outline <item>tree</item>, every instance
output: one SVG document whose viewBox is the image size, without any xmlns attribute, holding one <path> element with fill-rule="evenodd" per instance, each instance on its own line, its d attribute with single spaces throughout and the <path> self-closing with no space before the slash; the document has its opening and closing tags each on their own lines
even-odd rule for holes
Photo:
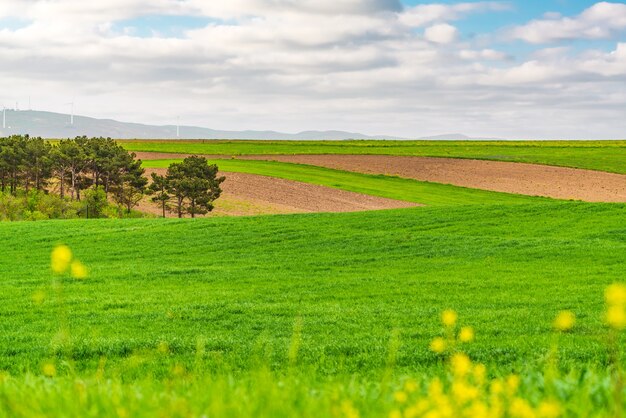
<svg viewBox="0 0 626 418">
<path fill-rule="evenodd" d="M 114 179 L 115 183 L 112 187 L 113 195 L 116 202 L 127 209 L 127 213 L 130 213 L 133 208 L 138 205 L 145 193 L 148 180 L 142 175 L 146 172 L 142 165 L 142 160 L 136 160 L 136 154 L 130 154 L 126 153 L 123 158 L 123 163 L 120 169 L 116 174 Z"/>
<path fill-rule="evenodd" d="M 52 171 L 52 162 L 51 155 L 52 145 L 41 138 L 28 138 L 24 145 L 24 152 L 22 160 L 24 181 L 24 186 L 27 192 L 32 187 L 38 191 L 42 191 L 51 175 Z"/>
<path fill-rule="evenodd" d="M 148 194 L 155 195 L 150 199 L 155 203 L 159 203 L 161 207 L 162 211 L 162 217 L 165 218 L 166 216 L 166 211 L 168 208 L 168 203 L 172 197 L 168 193 L 169 183 L 168 179 L 164 176 L 153 173 L 151 175 L 152 182 L 148 188 Z"/>
<path fill-rule="evenodd" d="M 100 218 L 102 215 L 104 210 L 108 205 L 106 194 L 102 186 L 97 186 L 86 191 L 84 197 L 82 204 L 84 209 L 86 218 Z"/>
<path fill-rule="evenodd" d="M 87 167 L 88 163 L 87 157 L 85 151 L 76 140 L 65 140 L 59 142 L 58 149 L 60 159 L 64 162 L 67 172 L 70 176 L 71 192 L 71 200 L 75 199 L 80 200 L 80 188 L 82 184 L 80 176 L 83 171 Z"/>
<path fill-rule="evenodd" d="M 203 157 L 193 156 L 184 159 L 182 163 L 177 163 L 171 164 L 167 171 L 166 180 L 168 183 L 168 192 L 172 194 L 176 199 L 176 210 L 180 219 L 184 213 L 189 213 L 193 219 L 197 214 L 205 214 L 213 210 L 213 202 L 220 196 L 222 191 L 219 185 L 226 179 L 223 177 L 217 177 L 218 169 L 217 165 L 209 165 L 207 159 Z"/>
</svg>

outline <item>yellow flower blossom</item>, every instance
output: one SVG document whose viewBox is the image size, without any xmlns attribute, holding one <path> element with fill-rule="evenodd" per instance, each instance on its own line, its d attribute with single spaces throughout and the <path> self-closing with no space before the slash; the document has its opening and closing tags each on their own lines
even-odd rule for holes
<svg viewBox="0 0 626 418">
<path fill-rule="evenodd" d="M 561 311 L 557 316 L 554 322 L 554 327 L 556 330 L 564 332 L 572 329 L 575 323 L 575 315 L 570 311 Z"/>
<path fill-rule="evenodd" d="M 522 418 L 535 418 L 535 414 L 532 408 L 528 402 L 521 398 L 517 397 L 512 400 L 509 408 L 509 412 L 511 417 Z"/>
<path fill-rule="evenodd" d="M 455 381 L 452 385 L 452 393 L 457 404 L 463 404 L 475 399 L 479 396 L 479 390 L 475 387 L 464 382 L 460 381 Z"/>
<path fill-rule="evenodd" d="M 475 335 L 472 327 L 464 327 L 460 330 L 459 335 L 459 341 L 466 343 L 473 341 Z"/>
<path fill-rule="evenodd" d="M 451 360 L 451 364 L 453 373 L 457 376 L 462 377 L 466 375 L 470 372 L 472 365 L 471 361 L 468 356 L 462 353 L 457 353 L 452 356 Z"/>
<path fill-rule="evenodd" d="M 513 394 L 517 392 L 520 383 L 520 379 L 518 375 L 512 374 L 507 377 L 506 382 L 506 386 L 510 394 Z"/>
<path fill-rule="evenodd" d="M 504 386 L 501 380 L 493 380 L 490 385 L 490 393 L 494 395 L 500 395 L 504 390 Z"/>
<path fill-rule="evenodd" d="M 72 257 L 72 253 L 69 247 L 63 245 L 59 245 L 52 250 L 51 257 L 51 267 L 54 273 L 58 274 L 62 274 L 66 272 L 69 268 Z"/>
<path fill-rule="evenodd" d="M 76 260 L 71 263 L 70 273 L 71 272 L 72 277 L 78 280 L 82 280 L 88 277 L 88 273 L 87 269 L 80 261 Z"/>
<path fill-rule="evenodd" d="M 559 403 L 555 401 L 543 401 L 539 406 L 537 411 L 540 418 L 557 418 L 561 416 L 562 412 L 561 407 Z"/>
<path fill-rule="evenodd" d="M 606 321 L 608 325 L 614 329 L 619 330 L 623 330 L 626 326 L 626 313 L 624 307 L 617 305 L 609 306 L 606 313 Z"/>
<path fill-rule="evenodd" d="M 605 300 L 608 305 L 613 306 L 626 306 L 626 286 L 622 284 L 617 283 L 611 285 L 606 288 L 605 293 Z"/>
<path fill-rule="evenodd" d="M 458 317 L 458 314 L 453 310 L 446 310 L 442 313 L 441 317 L 442 323 L 447 327 L 451 327 L 455 325 L 457 321 Z"/>
<path fill-rule="evenodd" d="M 430 346 L 430 350 L 438 354 L 442 354 L 446 349 L 446 343 L 444 339 L 440 337 L 436 337 L 431 341 Z"/>
</svg>

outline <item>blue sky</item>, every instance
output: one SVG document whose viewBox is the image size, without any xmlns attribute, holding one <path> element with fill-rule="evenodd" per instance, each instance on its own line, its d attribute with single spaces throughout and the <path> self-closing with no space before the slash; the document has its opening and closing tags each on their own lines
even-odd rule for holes
<svg viewBox="0 0 626 418">
<path fill-rule="evenodd" d="M 231 0 L 223 2 L 200 0 L 117 0 L 82 2 L 71 0 L 1 0 L 0 5 L 0 105 L 27 101 L 30 95 L 34 108 L 66 112 L 65 102 L 75 101 L 77 114 L 167 125 L 180 117 L 181 123 L 230 130 L 261 129 L 288 131 L 336 129 L 408 137 L 460 132 L 474 136 L 513 138 L 626 138 L 626 4 L 622 1 L 483 1 L 345 0 Z"/>
</svg>

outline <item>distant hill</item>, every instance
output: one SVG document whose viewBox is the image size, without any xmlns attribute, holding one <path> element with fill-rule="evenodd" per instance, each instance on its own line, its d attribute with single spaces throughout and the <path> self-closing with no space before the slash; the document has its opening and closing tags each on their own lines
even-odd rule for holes
<svg viewBox="0 0 626 418">
<path fill-rule="evenodd" d="M 91 137 L 111 137 L 117 139 L 177 139 L 177 127 L 173 125 L 158 126 L 133 123 L 128 123 L 107 119 L 99 119 L 81 116 L 74 116 L 74 125 L 70 124 L 70 115 L 40 111 L 24 111 L 6 110 L 6 130 L 0 124 L 0 136 L 6 136 L 16 134 L 26 134 L 48 138 L 71 138 L 83 135 Z M 370 136 L 358 133 L 338 131 L 307 131 L 295 134 L 290 134 L 271 131 L 224 131 L 192 126 L 180 126 L 180 139 L 264 139 L 287 140 L 334 140 L 357 139 L 404 139 L 390 136 Z"/>
<path fill-rule="evenodd" d="M 0 123 L 0 137 L 18 134 L 25 134 L 47 138 L 71 138 L 84 135 L 91 137 L 110 137 L 116 139 L 177 139 L 177 127 L 173 125 L 158 126 L 134 123 L 129 123 L 108 119 L 99 119 L 82 116 L 74 116 L 74 123 L 70 124 L 70 115 L 43 111 L 19 111 L 6 109 L 6 126 L 4 130 Z M 379 139 L 402 140 L 407 138 L 388 136 L 372 136 L 359 133 L 340 131 L 308 131 L 292 134 L 270 131 L 225 131 L 193 126 L 180 126 L 180 139 L 229 139 L 292 140 L 322 140 Z M 419 138 L 434 140 L 466 140 L 475 139 L 462 134 L 448 134 Z"/>
</svg>

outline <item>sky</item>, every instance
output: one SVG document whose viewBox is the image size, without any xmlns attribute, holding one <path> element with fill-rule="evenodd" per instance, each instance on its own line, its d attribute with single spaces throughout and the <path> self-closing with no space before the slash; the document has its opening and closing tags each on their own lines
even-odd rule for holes
<svg viewBox="0 0 626 418">
<path fill-rule="evenodd" d="M 76 114 L 134 122 L 164 125 L 177 123 L 227 130 L 274 130 L 292 133 L 307 130 L 339 130 L 414 138 L 456 132 L 478 137 L 546 139 L 626 138 L 626 3 L 565 0 L 487 1 L 339 0 L 0 0 L 0 106 L 69 113 L 73 101 Z"/>
</svg>

